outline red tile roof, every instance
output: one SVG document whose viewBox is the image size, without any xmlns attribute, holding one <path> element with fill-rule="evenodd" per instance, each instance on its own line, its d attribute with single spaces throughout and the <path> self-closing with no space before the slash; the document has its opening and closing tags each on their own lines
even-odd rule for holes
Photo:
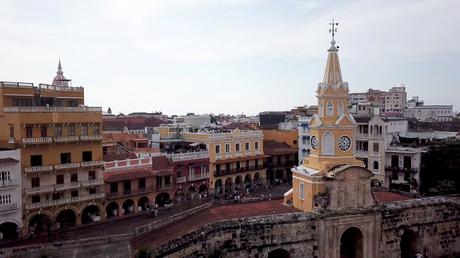
<svg viewBox="0 0 460 258">
<path fill-rule="evenodd" d="M 385 191 L 378 191 L 373 193 L 375 198 L 376 199 L 378 203 L 383 203 L 399 201 L 407 200 L 412 199 L 411 197 L 393 192 Z"/>
<path fill-rule="evenodd" d="M 155 156 L 157 157 L 152 157 L 152 167 L 154 172 L 159 172 L 173 170 L 173 166 L 170 160 L 165 156 Z"/>
</svg>

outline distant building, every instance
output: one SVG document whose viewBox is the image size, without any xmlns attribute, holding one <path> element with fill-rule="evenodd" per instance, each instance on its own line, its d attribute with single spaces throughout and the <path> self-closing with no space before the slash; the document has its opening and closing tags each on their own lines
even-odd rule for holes
<svg viewBox="0 0 460 258">
<path fill-rule="evenodd" d="M 385 98 L 383 103 L 385 103 L 381 107 L 382 112 L 387 115 L 393 115 L 402 114 L 406 106 L 407 96 L 404 85 L 399 87 L 392 87 L 388 92 L 384 93 Z"/>
<path fill-rule="evenodd" d="M 285 122 L 286 120 L 286 112 L 260 112 L 259 115 L 260 121 L 260 125 L 261 129 L 277 129 L 280 123 Z"/>
<path fill-rule="evenodd" d="M 356 113 L 361 114 L 367 113 L 369 115 L 379 115 L 393 116 L 402 115 L 406 105 L 407 98 L 407 94 L 404 86 L 390 88 L 388 92 L 383 91 L 379 90 L 370 89 L 364 93 L 350 93 L 349 95 L 350 103 L 352 107 L 352 113 Z"/>
<path fill-rule="evenodd" d="M 299 164 L 298 165 L 302 164 L 303 160 L 309 155 L 311 151 L 310 138 L 310 125 L 309 127 L 312 118 L 310 117 L 300 117 L 298 120 L 298 160 Z"/>
<path fill-rule="evenodd" d="M 424 102 L 417 97 L 413 97 L 408 103 L 408 107 L 404 111 L 404 116 L 408 118 L 414 118 L 420 121 L 433 122 L 445 122 L 452 121 L 454 116 L 453 109 L 453 105 L 424 105 Z"/>
</svg>

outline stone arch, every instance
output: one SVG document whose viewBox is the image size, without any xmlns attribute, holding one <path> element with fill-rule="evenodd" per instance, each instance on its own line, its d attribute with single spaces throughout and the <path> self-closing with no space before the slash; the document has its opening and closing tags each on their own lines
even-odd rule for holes
<svg viewBox="0 0 460 258">
<path fill-rule="evenodd" d="M 19 234 L 19 224 L 13 222 L 7 221 L 6 221 L 0 224 L 0 233 L 1 233 L 3 237 L 0 241 L 5 240 L 13 240 L 17 238 Z"/>
<path fill-rule="evenodd" d="M 332 133 L 333 132 L 327 131 L 323 134 L 322 141 L 322 146 L 321 150 L 323 155 L 328 155 L 333 156 L 334 154 L 334 137 Z"/>
<path fill-rule="evenodd" d="M 263 182 L 261 182 L 260 174 L 261 173 L 257 172 L 255 173 L 254 174 L 253 179 L 254 183 L 259 185 Z"/>
<path fill-rule="evenodd" d="M 177 188 L 173 194 L 173 198 L 178 202 L 179 202 L 185 199 L 186 197 L 186 195 L 183 189 L 181 188 Z"/>
<path fill-rule="evenodd" d="M 234 185 L 232 177 L 227 177 L 225 180 L 225 186 L 224 184 L 225 190 L 225 192 L 231 192 L 233 187 L 233 183 Z"/>
<path fill-rule="evenodd" d="M 205 182 L 204 182 L 200 184 L 199 187 L 199 192 L 200 194 L 204 194 L 207 195 L 209 191 L 209 187 L 207 183 Z"/>
<path fill-rule="evenodd" d="M 28 226 L 29 232 L 33 232 L 36 234 L 43 233 L 41 232 L 46 232 L 51 226 L 51 221 L 52 223 L 51 217 L 44 212 L 42 213 L 36 213 L 35 215 L 31 216 L 28 222 Z"/>
<path fill-rule="evenodd" d="M 146 210 L 150 202 L 149 198 L 147 196 L 143 196 L 139 198 L 137 204 L 138 202 L 138 209 L 139 211 L 143 211 Z"/>
<path fill-rule="evenodd" d="M 59 229 L 64 229 L 75 226 L 77 223 L 77 214 L 73 209 L 69 208 L 65 209 L 64 209 L 58 213 L 57 212 L 56 221 L 59 225 Z"/>
<path fill-rule="evenodd" d="M 82 224 L 86 224 L 94 222 L 100 221 L 100 210 L 101 210 L 98 205 L 94 204 L 89 204 L 82 210 L 81 217 L 81 222 Z"/>
<path fill-rule="evenodd" d="M 222 190 L 223 184 L 221 179 L 217 179 L 215 182 L 214 187 L 215 191 L 217 194 L 221 194 L 222 192 Z"/>
<path fill-rule="evenodd" d="M 244 186 L 244 183 L 241 175 L 237 175 L 235 178 L 235 186 L 237 189 L 242 188 L 244 188 L 241 186 Z"/>
<path fill-rule="evenodd" d="M 114 216 L 118 216 L 119 209 L 119 205 L 116 201 L 112 201 L 107 205 L 105 211 L 106 209 L 107 218 L 114 217 Z"/>
<path fill-rule="evenodd" d="M 155 203 L 160 207 L 162 207 L 170 203 L 171 202 L 170 195 L 168 192 L 163 192 L 159 194 L 155 197 Z"/>
<path fill-rule="evenodd" d="M 245 188 L 250 188 L 252 185 L 252 178 L 251 174 L 247 173 L 249 174 L 246 174 L 244 180 Z"/>
<path fill-rule="evenodd" d="M 130 214 L 135 212 L 134 201 L 131 199 L 126 199 L 122 204 L 122 214 L 125 215 Z"/>
<path fill-rule="evenodd" d="M 420 242 L 419 244 L 419 239 L 417 233 L 414 231 L 409 229 L 405 229 L 401 237 L 400 245 L 401 253 L 401 258 L 409 258 L 416 257 L 416 254 L 420 252 L 419 248 Z"/>
<path fill-rule="evenodd" d="M 359 228 L 355 227 L 351 227 L 347 229 L 341 234 L 340 241 L 340 257 L 343 258 L 364 258 L 363 255 L 364 250 L 363 241 L 363 236 L 362 232 Z"/>
<path fill-rule="evenodd" d="M 332 101 L 328 101 L 327 105 L 326 116 L 333 116 L 334 112 L 334 105 Z"/>
<path fill-rule="evenodd" d="M 287 250 L 280 248 L 273 250 L 268 253 L 268 258 L 291 258 L 291 257 L 290 253 Z"/>
</svg>

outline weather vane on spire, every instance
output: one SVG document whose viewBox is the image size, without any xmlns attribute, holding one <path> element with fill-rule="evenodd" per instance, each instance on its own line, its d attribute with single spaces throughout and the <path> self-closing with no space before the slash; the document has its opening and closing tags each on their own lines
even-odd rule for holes
<svg viewBox="0 0 460 258">
<path fill-rule="evenodd" d="M 334 20 L 333 18 L 331 23 L 328 24 L 332 27 L 329 29 L 329 33 L 333 34 L 332 35 L 332 42 L 330 43 L 335 44 L 335 40 L 334 38 L 335 34 L 337 31 L 336 25 L 337 27 L 338 25 L 338 23 L 334 21 Z"/>
</svg>

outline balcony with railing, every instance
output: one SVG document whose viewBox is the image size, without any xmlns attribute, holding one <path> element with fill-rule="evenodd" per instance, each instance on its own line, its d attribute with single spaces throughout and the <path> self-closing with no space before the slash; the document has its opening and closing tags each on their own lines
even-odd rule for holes
<svg viewBox="0 0 460 258">
<path fill-rule="evenodd" d="M 83 141 L 98 141 L 102 140 L 102 135 L 80 135 L 80 140 Z"/>
<path fill-rule="evenodd" d="M 55 191 L 62 191 L 71 189 L 80 188 L 80 183 L 78 182 L 69 182 L 71 183 L 60 184 L 56 184 L 54 187 Z"/>
<path fill-rule="evenodd" d="M 79 140 L 79 137 L 77 136 L 62 136 L 58 137 L 54 137 L 54 141 L 57 143 L 64 143 L 71 142 L 75 142 Z"/>
<path fill-rule="evenodd" d="M 205 159 L 209 158 L 209 154 L 208 151 L 197 151 L 195 152 L 178 153 L 172 154 L 168 154 L 167 156 L 171 158 L 174 161 L 181 161 L 199 159 Z"/>
<path fill-rule="evenodd" d="M 105 193 L 98 193 L 96 194 L 92 194 L 84 196 L 80 196 L 62 199 L 45 201 L 41 202 L 27 204 L 25 205 L 26 209 L 30 210 L 31 209 L 36 209 L 53 206 L 63 205 L 72 203 L 76 202 L 87 201 L 104 198 L 105 197 Z"/>
<path fill-rule="evenodd" d="M 149 157 L 146 158 L 130 159 L 112 161 L 104 163 L 105 170 L 106 172 L 119 170 L 122 169 L 126 169 L 137 168 L 141 166 L 144 167 L 151 167 L 152 163 L 152 159 Z"/>
<path fill-rule="evenodd" d="M 11 179 L 9 180 L 0 180 L 0 188 L 4 188 L 9 187 L 17 186 L 19 185 L 19 181 L 15 179 Z"/>
<path fill-rule="evenodd" d="M 201 180 L 210 178 L 209 177 L 209 173 L 202 173 L 202 174 L 197 176 L 192 174 L 190 177 L 190 181 Z"/>
<path fill-rule="evenodd" d="M 84 161 L 86 162 L 81 162 L 81 166 L 84 167 L 88 167 L 101 166 L 105 163 L 102 161 Z"/>
<path fill-rule="evenodd" d="M 415 168 L 406 168 L 394 167 L 388 166 L 384 168 L 386 169 L 384 170 L 397 173 L 409 173 L 413 174 L 418 173 L 418 170 Z"/>
<path fill-rule="evenodd" d="M 81 186 L 85 187 L 101 185 L 104 183 L 102 178 L 97 178 L 99 179 L 94 179 L 86 181 L 81 182 Z"/>
<path fill-rule="evenodd" d="M 65 164 L 60 164 L 54 165 L 54 169 L 56 170 L 69 169 L 78 168 L 80 167 L 80 163 L 63 163 Z"/>
<path fill-rule="evenodd" d="M 160 184 L 162 185 L 157 185 L 157 190 L 168 190 L 173 188 L 173 184 Z"/>
<path fill-rule="evenodd" d="M 85 88 L 81 87 L 62 86 L 56 85 L 52 85 L 40 83 L 39 85 L 39 89 L 42 91 L 54 91 L 73 92 L 83 92 Z"/>
<path fill-rule="evenodd" d="M 58 107 L 38 106 L 19 106 L 15 107 L 4 107 L 4 112 L 9 113 L 46 113 L 77 112 L 77 113 L 84 112 L 102 112 L 102 108 L 100 107 L 88 107 L 84 106 L 76 107 Z"/>
<path fill-rule="evenodd" d="M 26 194 L 36 194 L 40 193 L 53 192 L 55 188 L 54 189 L 54 185 L 45 185 L 47 186 L 43 186 L 28 188 L 26 188 L 25 191 Z"/>
<path fill-rule="evenodd" d="M 7 204 L 4 204 L 0 205 L 0 213 L 8 212 L 13 211 L 19 210 L 18 208 L 18 204 L 16 203 L 11 203 Z"/>
<path fill-rule="evenodd" d="M 267 168 L 265 165 L 258 165 L 260 166 L 241 167 L 238 169 L 239 168 L 222 169 L 219 171 L 215 171 L 214 174 L 215 177 L 230 175 L 233 175 L 238 173 L 251 172 L 261 170 L 263 170 Z"/>
<path fill-rule="evenodd" d="M 44 172 L 51 171 L 53 170 L 53 166 L 51 165 L 45 165 L 43 166 L 37 166 L 27 167 L 23 170 L 27 173 L 31 173 Z"/>
<path fill-rule="evenodd" d="M 26 138 L 22 138 L 22 142 L 27 145 L 30 144 L 49 144 L 53 142 L 53 138 L 51 137 L 28 137 Z"/>
<path fill-rule="evenodd" d="M 122 192 L 114 192 L 108 193 L 107 198 L 110 199 L 122 198 L 129 197 L 137 195 L 145 194 L 151 192 L 152 192 L 155 190 L 153 186 L 148 187 L 135 189 L 123 189 Z"/>
<path fill-rule="evenodd" d="M 23 88 L 32 88 L 34 87 L 34 83 L 18 82 L 0 81 L 0 86 L 3 87 L 9 87 L 14 88 L 18 87 Z"/>
<path fill-rule="evenodd" d="M 187 181 L 187 176 L 183 176 L 181 177 L 177 177 L 176 180 L 177 183 L 183 183 Z"/>
</svg>

